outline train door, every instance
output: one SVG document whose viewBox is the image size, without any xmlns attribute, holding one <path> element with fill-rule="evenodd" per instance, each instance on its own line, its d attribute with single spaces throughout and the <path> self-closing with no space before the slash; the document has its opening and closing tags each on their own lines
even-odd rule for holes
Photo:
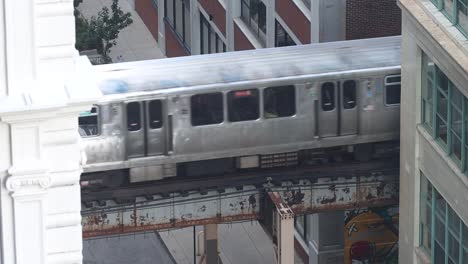
<svg viewBox="0 0 468 264">
<path fill-rule="evenodd" d="M 348 80 L 341 82 L 340 96 L 341 100 L 340 105 L 340 114 L 339 118 L 340 126 L 340 135 L 352 135 L 357 133 L 358 124 L 357 93 L 357 88 L 358 82 L 354 80 Z"/>
<path fill-rule="evenodd" d="M 133 158 L 145 156 L 145 128 L 143 122 L 144 121 L 143 114 L 144 113 L 143 109 L 144 103 L 142 102 L 125 102 L 126 114 L 126 123 L 127 127 L 126 148 L 127 158 Z"/>
<path fill-rule="evenodd" d="M 160 99 L 145 101 L 145 119 L 146 140 L 147 144 L 146 145 L 146 156 L 162 155 L 167 154 L 167 150 L 166 137 L 167 139 L 166 127 L 168 127 L 168 124 L 166 124 L 168 120 L 163 117 L 167 117 L 167 104 L 166 100 Z"/>
<path fill-rule="evenodd" d="M 319 88 L 320 94 L 318 112 L 318 117 L 319 137 L 330 137 L 338 135 L 338 119 L 339 111 L 337 105 L 339 94 L 337 91 L 337 82 L 328 81 L 328 82 L 321 83 Z"/>
<path fill-rule="evenodd" d="M 127 149 L 127 157 L 132 158 L 167 154 L 167 148 L 166 139 L 168 138 L 166 126 L 168 128 L 167 109 L 167 104 L 165 99 L 157 99 L 138 102 L 130 102 L 126 103 L 127 138 L 126 151 Z"/>
</svg>

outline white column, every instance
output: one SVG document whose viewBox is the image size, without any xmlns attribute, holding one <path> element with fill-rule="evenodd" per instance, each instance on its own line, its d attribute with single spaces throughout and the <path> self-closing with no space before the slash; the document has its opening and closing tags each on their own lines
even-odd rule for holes
<svg viewBox="0 0 468 264">
<path fill-rule="evenodd" d="M 5 49 L 0 49 L 0 57 L 5 59 L 0 62 L 0 87 L 6 87 L 0 90 L 0 182 L 0 240 L 1 263 L 81 263 L 82 255 L 80 203 L 80 193 L 79 180 L 83 157 L 79 142 L 77 119 L 79 112 L 89 109 L 92 103 L 101 95 L 91 77 L 91 65 L 86 58 L 79 58 L 74 46 L 75 40 L 73 8 L 73 0 L 52 1 L 48 0 L 4 0 L 0 5 L 0 36 L 0 48 L 4 44 Z"/>
<path fill-rule="evenodd" d="M 158 2 L 158 41 L 159 49 L 160 47 L 162 53 L 167 57 L 166 52 L 166 47 L 165 28 L 165 24 L 164 20 L 165 0 L 157 0 Z"/>
<path fill-rule="evenodd" d="M 275 18 L 276 10 L 275 5 L 276 1 L 263 1 L 266 6 L 266 45 L 264 45 L 268 48 L 273 47 L 275 47 L 275 33 L 276 35 L 275 28 Z"/>
</svg>

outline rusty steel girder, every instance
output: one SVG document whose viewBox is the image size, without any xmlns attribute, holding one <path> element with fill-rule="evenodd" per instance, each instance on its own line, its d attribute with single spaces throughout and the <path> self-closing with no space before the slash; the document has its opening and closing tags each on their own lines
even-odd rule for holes
<svg viewBox="0 0 468 264">
<path fill-rule="evenodd" d="M 138 198 L 133 204 L 120 205 L 110 200 L 104 205 L 95 202 L 91 208 L 82 211 L 83 238 L 88 238 L 116 235 L 128 233 L 160 230 L 198 225 L 215 224 L 262 219 L 265 215 L 269 215 L 264 206 L 266 192 L 277 192 L 281 198 L 293 211 L 297 215 L 336 210 L 393 205 L 398 203 L 399 189 L 398 174 L 387 175 L 373 174 L 375 175 L 328 178 L 322 178 L 301 180 L 295 183 L 286 181 L 277 186 L 267 182 L 263 187 L 247 185 L 240 190 L 235 188 L 226 188 L 224 192 L 208 191 L 203 194 L 197 191 L 190 192 L 184 195 L 178 195 L 174 194 L 167 198 L 157 197 L 147 200 L 147 198 Z"/>
</svg>

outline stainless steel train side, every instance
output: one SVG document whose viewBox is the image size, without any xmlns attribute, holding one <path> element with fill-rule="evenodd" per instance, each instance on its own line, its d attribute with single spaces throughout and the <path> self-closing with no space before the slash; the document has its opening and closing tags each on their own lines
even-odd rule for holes
<svg viewBox="0 0 468 264">
<path fill-rule="evenodd" d="M 399 139 L 399 84 L 400 64 L 399 57 L 400 37 L 307 45 L 303 46 L 258 50 L 119 64 L 96 67 L 101 89 L 105 95 L 95 108 L 80 119 L 80 129 L 88 158 L 84 171 L 88 175 L 110 172 L 128 174 L 131 182 L 154 180 L 177 175 L 177 165 L 199 163 L 206 168 L 206 161 L 214 162 L 215 166 L 222 167 L 224 163 L 235 168 L 252 168 L 261 166 L 263 156 L 278 154 L 279 161 L 292 160 L 299 151 L 339 146 L 358 146 L 371 143 L 395 140 Z"/>
</svg>

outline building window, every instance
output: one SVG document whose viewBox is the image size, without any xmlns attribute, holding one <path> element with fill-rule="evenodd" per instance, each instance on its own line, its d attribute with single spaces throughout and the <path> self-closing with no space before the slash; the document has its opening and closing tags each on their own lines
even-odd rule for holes
<svg viewBox="0 0 468 264">
<path fill-rule="evenodd" d="M 432 263 L 458 264 L 467 263 L 468 259 L 468 228 L 432 184 L 428 180 L 421 172 L 420 218 L 420 236 L 419 243 L 421 248 L 431 257 Z"/>
<path fill-rule="evenodd" d="M 450 22 L 458 28 L 461 32 L 463 34 L 468 38 L 468 19 L 467 15 L 468 5 L 468 0 L 431 0 L 438 9 L 447 17 Z"/>
<path fill-rule="evenodd" d="M 200 15 L 200 54 L 220 53 L 226 51 L 226 45 L 207 20 L 201 12 Z"/>
<path fill-rule="evenodd" d="M 190 11 L 190 0 L 165 0 L 165 17 L 179 39 L 186 48 L 190 51 L 191 31 L 191 25 L 190 20 L 191 22 Z"/>
<path fill-rule="evenodd" d="M 295 113 L 295 86 L 281 86 L 279 87 L 274 87 L 266 88 L 263 93 L 264 97 L 264 118 L 273 118 L 293 116 Z"/>
<path fill-rule="evenodd" d="M 468 0 L 456 0 L 457 2 L 456 17 L 457 25 L 464 34 L 468 37 Z"/>
<path fill-rule="evenodd" d="M 241 16 L 244 22 L 249 25 L 252 31 L 264 45 L 266 41 L 266 7 L 261 0 L 241 0 Z"/>
<path fill-rule="evenodd" d="M 433 121 L 433 90 L 435 79 L 435 67 L 433 62 L 424 54 L 423 56 L 422 75 L 422 86 L 421 90 L 422 102 L 422 107 L 421 111 L 422 115 L 422 121 L 430 130 L 434 126 L 432 125 Z"/>
<path fill-rule="evenodd" d="M 400 75 L 396 75 L 392 76 L 387 76 L 385 79 L 385 104 L 388 105 L 398 105 L 400 104 L 401 94 L 401 79 Z"/>
<path fill-rule="evenodd" d="M 100 131 L 99 130 L 98 108 L 96 107 L 92 107 L 91 110 L 86 112 L 80 113 L 79 118 L 79 133 L 81 137 L 86 137 L 95 136 L 99 135 Z"/>
<path fill-rule="evenodd" d="M 201 94 L 195 95 L 191 97 L 191 118 L 193 126 L 198 126 L 214 124 L 218 124 L 223 122 L 223 98 L 222 93 L 209 93 L 205 94 Z"/>
<path fill-rule="evenodd" d="M 423 54 L 422 61 L 422 83 L 421 92 L 422 104 L 421 115 L 424 126 L 431 134 L 434 138 L 438 139 L 446 152 L 458 166 L 462 172 L 466 171 L 468 147 L 467 139 L 468 133 L 468 100 L 463 94 L 434 63 L 430 60 L 426 54 Z"/>
<path fill-rule="evenodd" d="M 132 102 L 127 104 L 127 127 L 128 131 L 137 131 L 141 129 L 141 110 L 140 103 L 138 102 Z"/>
<path fill-rule="evenodd" d="M 276 20 L 275 23 L 276 23 L 275 28 L 275 47 L 279 47 L 296 45 L 296 44 L 285 30 L 280 23 Z"/>
<path fill-rule="evenodd" d="M 257 89 L 251 89 L 245 90 L 232 91 L 228 93 L 228 117 L 230 122 L 237 122 L 242 121 L 255 120 L 259 118 L 259 94 Z"/>
</svg>

